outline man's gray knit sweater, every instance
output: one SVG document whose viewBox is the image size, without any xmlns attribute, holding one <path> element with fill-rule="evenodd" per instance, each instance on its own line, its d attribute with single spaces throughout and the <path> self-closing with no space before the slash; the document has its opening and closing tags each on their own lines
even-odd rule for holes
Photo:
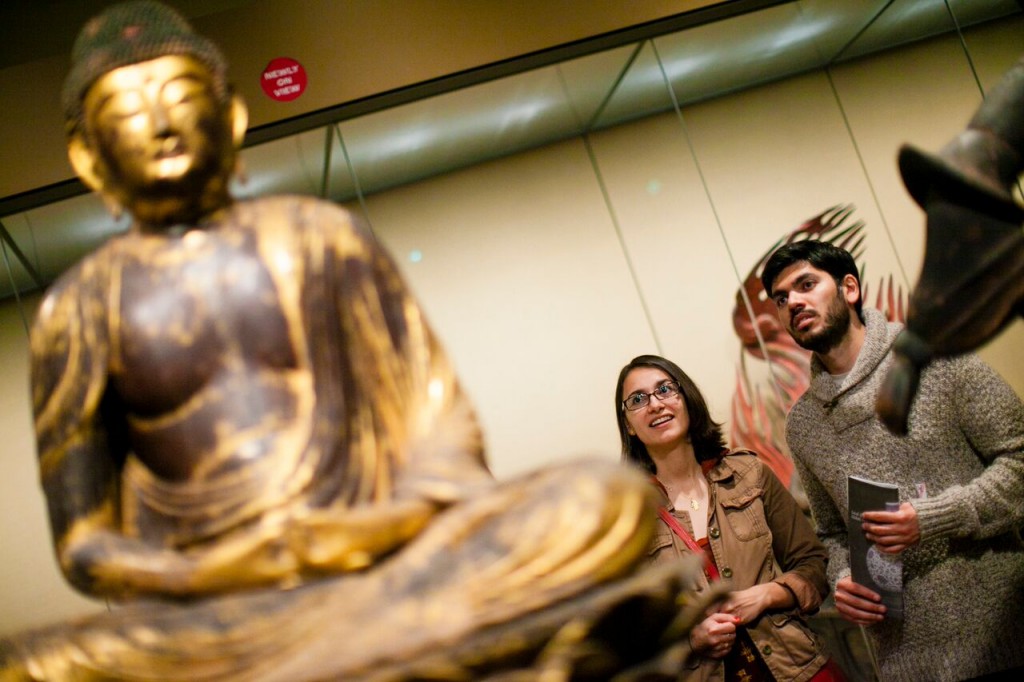
<svg viewBox="0 0 1024 682">
<path fill-rule="evenodd" d="M 847 474 L 898 484 L 901 501 L 911 501 L 918 513 L 921 541 L 904 552 L 904 621 L 887 620 L 868 628 L 876 642 L 883 681 L 937 682 L 961 680 L 1024 665 L 1024 550 L 1019 531 L 1024 522 L 1024 408 L 1015 393 L 993 370 L 973 354 L 935 362 L 923 374 L 905 438 L 888 433 L 875 414 L 875 396 L 891 362 L 890 349 L 902 325 L 889 323 L 878 310 L 865 309 L 866 339 L 851 373 L 838 386 L 816 357 L 812 361 L 811 385 L 787 417 L 787 439 L 808 497 L 819 535 L 830 551 L 829 577 L 832 584 L 849 573 L 847 538 Z M 918 483 L 926 484 L 927 498 L 914 500 Z"/>
</svg>

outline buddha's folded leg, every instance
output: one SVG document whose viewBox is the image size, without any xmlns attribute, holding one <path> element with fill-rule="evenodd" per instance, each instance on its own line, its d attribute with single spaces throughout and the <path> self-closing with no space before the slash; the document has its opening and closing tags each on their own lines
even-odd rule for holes
<svg viewBox="0 0 1024 682">
<path fill-rule="evenodd" d="M 587 658 L 590 647 L 632 646 L 631 636 L 647 640 L 631 654 L 616 652 L 615 657 L 644 654 L 684 641 L 689 627 L 719 593 L 696 594 L 699 563 L 649 569 L 645 558 L 655 526 L 657 499 L 645 478 L 617 464 L 588 461 L 549 468 L 506 483 L 442 512 L 420 537 L 381 566 L 374 582 L 379 605 L 365 604 L 373 613 L 355 630 L 340 617 L 318 643 L 310 643 L 311 658 L 338 663 L 331 672 L 347 679 L 386 680 L 421 679 L 476 679 L 506 667 L 538 665 L 557 668 Z M 296 666 L 286 666 L 273 679 L 297 679 L 305 672 Z M 327 610 L 340 614 L 346 606 L 339 601 Z M 343 653 L 338 651 L 337 641 L 345 641 L 349 649 Z"/>
<path fill-rule="evenodd" d="M 451 618 L 456 610 L 466 615 L 485 613 L 499 619 L 506 613 L 521 612 L 602 583 L 631 571 L 645 556 L 654 532 L 657 500 L 650 485 L 641 476 L 618 465 L 597 461 L 581 461 L 549 468 L 500 484 L 493 489 L 448 509 L 386 566 L 387 589 L 393 595 L 447 594 L 446 617 Z"/>
<path fill-rule="evenodd" d="M 615 464 L 585 462 L 552 468 L 505 483 L 443 511 L 421 535 L 384 562 L 361 573 L 330 577 L 292 590 L 265 589 L 189 602 L 136 602 L 99 616 L 0 642 L 0 679 L 269 680 L 337 679 L 355 680 L 462 679 L 481 677 L 506 668 L 571 666 L 580 661 L 614 667 L 620 663 L 607 660 L 609 649 L 632 647 L 632 652 L 617 651 L 613 657 L 647 656 L 647 647 L 670 647 L 713 595 L 696 596 L 692 589 L 693 566 L 646 569 L 645 555 L 654 526 L 656 502 L 645 479 Z M 635 648 L 629 637 L 644 632 L 645 645 Z"/>
</svg>

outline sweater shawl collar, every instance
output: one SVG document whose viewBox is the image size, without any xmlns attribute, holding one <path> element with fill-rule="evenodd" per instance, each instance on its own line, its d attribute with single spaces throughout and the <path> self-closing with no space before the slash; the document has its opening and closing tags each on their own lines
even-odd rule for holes
<svg viewBox="0 0 1024 682">
<path fill-rule="evenodd" d="M 866 331 L 864 343 L 853 367 L 841 384 L 837 384 L 816 354 L 812 356 L 811 367 L 811 377 L 808 392 L 816 401 L 823 403 L 826 410 L 832 410 L 844 395 L 853 391 L 867 380 L 886 358 L 897 336 L 904 326 L 899 323 L 889 323 L 883 313 L 876 309 L 864 307 L 863 311 Z M 842 417 L 835 413 L 832 418 L 839 418 L 850 426 L 872 416 L 874 412 L 874 399 L 855 402 L 866 410 L 854 410 Z"/>
</svg>

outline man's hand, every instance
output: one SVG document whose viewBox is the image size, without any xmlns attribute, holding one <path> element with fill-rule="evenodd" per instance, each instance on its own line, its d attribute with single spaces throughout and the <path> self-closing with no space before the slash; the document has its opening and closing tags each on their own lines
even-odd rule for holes
<svg viewBox="0 0 1024 682">
<path fill-rule="evenodd" d="M 868 540 L 876 544 L 880 551 L 892 554 L 896 554 L 919 542 L 920 538 L 920 529 L 916 509 L 909 502 L 903 502 L 898 511 L 893 512 L 877 511 L 864 512 L 862 518 L 863 522 L 862 527 Z"/>
<path fill-rule="evenodd" d="M 837 609 L 843 618 L 858 625 L 869 625 L 882 621 L 887 608 L 880 603 L 881 599 L 879 595 L 866 587 L 854 582 L 848 575 L 837 582 L 835 592 L 835 601 Z"/>
<path fill-rule="evenodd" d="M 692 629 L 689 635 L 691 646 L 699 654 L 713 658 L 721 658 L 725 656 L 735 643 L 736 630 L 739 620 L 735 615 L 718 612 L 710 615 Z"/>
</svg>

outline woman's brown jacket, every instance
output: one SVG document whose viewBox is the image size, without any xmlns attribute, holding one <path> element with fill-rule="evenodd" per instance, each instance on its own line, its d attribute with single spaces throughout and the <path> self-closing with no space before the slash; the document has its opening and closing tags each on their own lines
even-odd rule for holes
<svg viewBox="0 0 1024 682">
<path fill-rule="evenodd" d="M 817 538 L 809 521 L 792 496 L 765 464 L 749 451 L 737 451 L 724 455 L 707 474 L 710 492 L 708 538 L 721 578 L 730 582 L 732 590 L 740 590 L 774 580 L 794 595 L 796 606 L 790 610 L 766 612 L 745 626 L 765 663 L 779 682 L 802 682 L 811 678 L 828 660 L 823 644 L 801 617 L 815 613 L 828 592 L 826 573 L 827 552 Z M 663 520 L 659 519 L 658 531 L 650 553 L 654 563 L 674 561 L 689 551 Z M 680 679 L 705 681 L 724 680 L 724 667 L 721 660 L 692 654 Z M 687 511 L 676 511 L 666 496 L 665 505 L 685 529 L 692 534 L 692 528 Z"/>
</svg>

